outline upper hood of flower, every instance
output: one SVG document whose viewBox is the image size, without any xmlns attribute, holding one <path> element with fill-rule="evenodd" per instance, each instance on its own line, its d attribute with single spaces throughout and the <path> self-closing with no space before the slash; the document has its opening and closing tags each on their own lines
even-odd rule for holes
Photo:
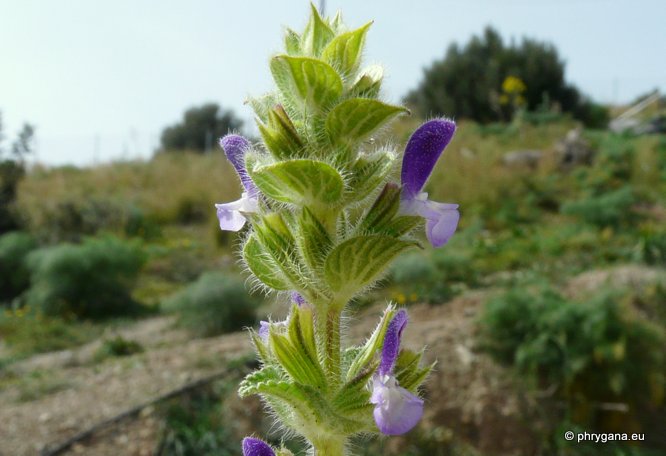
<svg viewBox="0 0 666 456">
<path fill-rule="evenodd" d="M 382 349 L 381 360 L 378 370 L 379 374 L 382 376 L 392 373 L 396 361 L 399 353 L 402 333 L 407 323 L 408 319 L 407 313 L 404 309 L 400 309 L 392 319 L 387 328 Z"/>
<path fill-rule="evenodd" d="M 401 179 L 403 186 L 403 198 L 408 199 L 413 198 L 421 192 L 437 161 L 455 133 L 456 125 L 451 119 L 436 119 L 425 123 L 414 132 L 410 138 L 406 147 L 402 164 Z"/>
<path fill-rule="evenodd" d="M 247 139 L 237 134 L 230 134 L 221 138 L 219 143 L 228 159 L 234 167 L 240 178 L 242 184 L 249 195 L 253 196 L 257 193 L 257 189 L 247 172 L 245 165 L 245 153 L 250 149 L 251 145 Z"/>
</svg>

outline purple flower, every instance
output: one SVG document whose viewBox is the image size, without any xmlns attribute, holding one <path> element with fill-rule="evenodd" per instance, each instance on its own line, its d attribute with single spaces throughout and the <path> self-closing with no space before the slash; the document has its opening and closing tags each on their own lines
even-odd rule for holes
<svg viewBox="0 0 666 456">
<path fill-rule="evenodd" d="M 273 450 L 268 444 L 261 440 L 253 437 L 247 437 L 243 439 L 242 444 L 243 456 L 275 456 L 275 452 Z"/>
<path fill-rule="evenodd" d="M 250 147 L 250 143 L 243 137 L 235 134 L 230 134 L 220 139 L 220 145 L 223 149 L 227 157 L 236 170 L 245 189 L 239 200 L 228 203 L 216 204 L 217 214 L 221 229 L 228 231 L 238 231 L 243 227 L 246 222 L 246 218 L 242 213 L 250 213 L 258 211 L 258 190 L 247 173 L 244 162 L 244 155 Z"/>
<path fill-rule="evenodd" d="M 427 199 L 428 194 L 422 191 L 437 161 L 452 138 L 456 127 L 453 121 L 446 119 L 435 119 L 424 124 L 416 130 L 410 138 L 406 147 L 403 159 L 401 175 L 402 187 L 401 213 L 405 215 L 417 215 L 426 219 L 426 234 L 428 239 L 434 247 L 439 247 L 445 244 L 456 230 L 459 219 L 458 205 L 434 202 Z"/>
<path fill-rule="evenodd" d="M 278 328 L 281 327 L 286 327 L 288 323 L 288 320 L 276 322 L 271 322 L 260 320 L 260 326 L 258 332 L 259 337 L 266 343 L 268 340 L 271 325 Z"/>
<path fill-rule="evenodd" d="M 239 231 L 245 224 L 247 220 L 243 213 L 253 213 L 258 211 L 258 198 L 249 196 L 248 193 L 244 192 L 240 199 L 229 203 L 215 204 L 221 230 L 230 231 Z"/>
<path fill-rule="evenodd" d="M 268 340 L 270 324 L 269 322 L 262 320 L 260 322 L 260 326 L 258 332 L 258 334 L 263 341 L 265 342 Z"/>
<path fill-rule="evenodd" d="M 407 312 L 401 308 L 396 314 L 389 324 L 384 340 L 380 364 L 377 372 L 373 378 L 372 393 L 370 403 L 375 404 L 374 415 L 375 421 L 380 431 L 387 435 L 398 435 L 406 433 L 416 425 L 422 416 L 424 401 L 407 390 L 399 386 L 393 372 L 399 352 L 401 335 L 407 323 Z"/>
<path fill-rule="evenodd" d="M 296 303 L 298 307 L 302 307 L 307 304 L 307 303 L 303 297 L 297 292 L 292 290 L 291 295 L 291 300 Z"/>
<path fill-rule="evenodd" d="M 251 145 L 247 139 L 239 135 L 234 134 L 230 134 L 221 138 L 219 143 L 228 159 L 234 167 L 240 178 L 241 182 L 247 193 L 253 196 L 257 194 L 257 189 L 249 176 L 245 167 L 245 161 L 244 157 L 246 152 L 250 149 Z"/>
</svg>

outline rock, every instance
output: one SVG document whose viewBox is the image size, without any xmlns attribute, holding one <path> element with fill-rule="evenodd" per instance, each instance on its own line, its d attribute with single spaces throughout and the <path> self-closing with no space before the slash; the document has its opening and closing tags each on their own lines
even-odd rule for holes
<svg viewBox="0 0 666 456">
<path fill-rule="evenodd" d="M 569 169 L 578 166 L 591 164 L 595 154 L 595 152 L 589 145 L 582 136 L 582 131 L 579 127 L 569 131 L 564 138 L 555 145 L 555 150 L 558 160 L 559 165 L 561 169 Z"/>
<path fill-rule="evenodd" d="M 526 167 L 532 169 L 536 169 L 543 155 L 543 152 L 539 150 L 521 150 L 519 151 L 512 151 L 503 155 L 502 160 L 504 164 L 509 167 Z"/>
</svg>

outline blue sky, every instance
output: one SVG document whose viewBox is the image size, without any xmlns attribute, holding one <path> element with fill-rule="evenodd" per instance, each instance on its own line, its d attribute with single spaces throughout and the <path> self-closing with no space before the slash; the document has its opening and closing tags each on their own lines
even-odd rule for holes
<svg viewBox="0 0 666 456">
<path fill-rule="evenodd" d="M 259 94 L 272 88 L 267 60 L 281 48 L 283 26 L 302 27 L 308 15 L 307 0 L 216 0 L 105 0 L 0 0 L 0 107 L 9 137 L 27 120 L 37 126 L 37 160 L 49 164 L 73 163 L 78 165 L 149 156 L 157 145 L 161 128 L 177 121 L 187 107 L 209 101 L 216 101 L 251 122 L 250 110 L 241 103 L 248 94 Z M 656 87 L 666 93 L 666 3 L 662 0 L 411 0 L 326 0 L 327 13 L 341 9 L 348 25 L 356 27 L 374 18 L 366 53 L 367 62 L 382 63 L 386 68 L 385 93 L 396 102 L 419 81 L 425 66 L 442 56 L 451 42 L 464 43 L 490 23 L 507 39 L 526 36 L 554 43 L 567 63 L 566 78 L 599 102 L 625 102 Z"/>
</svg>

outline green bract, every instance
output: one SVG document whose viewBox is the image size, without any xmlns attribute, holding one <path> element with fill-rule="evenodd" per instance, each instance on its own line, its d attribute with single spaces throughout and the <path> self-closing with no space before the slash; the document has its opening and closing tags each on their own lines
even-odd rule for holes
<svg viewBox="0 0 666 456">
<path fill-rule="evenodd" d="M 375 331 L 364 345 L 346 347 L 341 342 L 341 316 L 349 302 L 380 279 L 393 259 L 402 252 L 420 246 L 409 234 L 423 219 L 399 213 L 402 189 L 389 181 L 398 155 L 393 149 L 372 139 L 388 122 L 409 111 L 404 107 L 390 105 L 379 99 L 383 70 L 377 65 L 362 67 L 361 60 L 365 39 L 371 23 L 349 31 L 338 16 L 332 19 L 322 18 L 313 6 L 311 19 L 302 34 L 287 28 L 284 53 L 271 58 L 270 69 L 278 91 L 250 100 L 264 145 L 244 151 L 245 169 L 258 191 L 256 212 L 246 214 L 251 225 L 241 253 L 250 272 L 268 290 L 297 292 L 305 301 L 293 306 L 286 322 L 266 324 L 259 333 L 252 332 L 252 339 L 263 367 L 247 376 L 240 386 L 240 395 L 260 394 L 283 425 L 308 439 L 318 455 L 349 455 L 346 445 L 351 435 L 377 432 L 369 386 L 376 373 L 387 327 L 397 311 L 390 305 Z M 403 388 L 415 392 L 431 368 L 419 366 L 421 354 L 403 351 L 396 363 L 395 376 Z"/>
</svg>

